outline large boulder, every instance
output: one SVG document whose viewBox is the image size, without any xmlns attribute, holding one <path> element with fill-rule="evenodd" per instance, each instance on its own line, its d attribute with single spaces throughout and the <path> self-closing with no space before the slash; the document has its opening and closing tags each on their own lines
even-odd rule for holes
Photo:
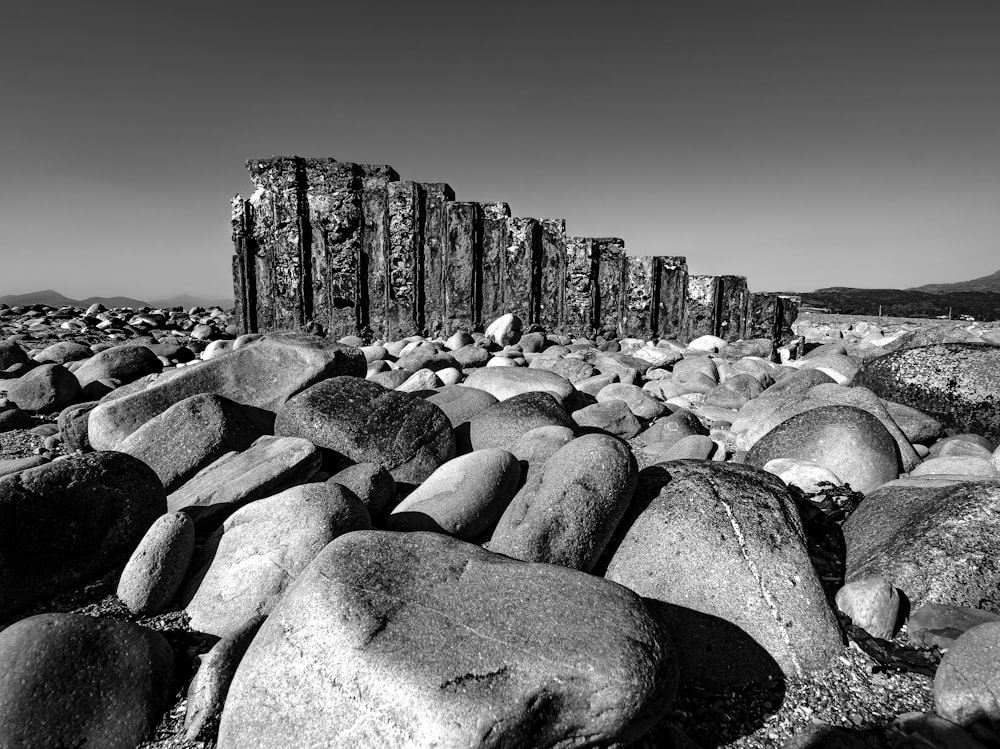
<svg viewBox="0 0 1000 749">
<path fill-rule="evenodd" d="M 470 420 L 469 429 L 470 444 L 473 450 L 492 448 L 510 449 L 524 433 L 539 427 L 548 426 L 574 427 L 574 423 L 558 400 L 548 392 L 526 392 L 505 399 L 485 409 Z"/>
<path fill-rule="evenodd" d="M 256 439 L 272 431 L 274 416 L 270 412 L 237 403 L 225 397 L 209 393 L 189 397 L 176 403 L 144 424 L 119 443 L 119 450 L 137 457 L 154 469 L 169 493 L 206 465 L 227 452 L 244 450 L 250 447 Z"/>
<path fill-rule="evenodd" d="M 1000 441 L 1000 401 L 996 398 L 1000 387 L 1000 346 L 977 343 L 944 343 L 900 350 L 867 361 L 855 377 L 855 384 L 864 385 L 883 398 L 918 409 L 942 423 L 948 433 L 971 432 L 984 435 L 995 443 Z"/>
<path fill-rule="evenodd" d="M 636 460 L 627 444 L 609 435 L 583 435 L 566 444 L 545 460 L 540 481 L 529 480 L 503 514 L 488 544 L 492 551 L 527 561 L 550 563 L 587 571 L 592 569 L 603 552 L 627 509 L 633 494 L 638 470 Z"/>
<path fill-rule="evenodd" d="M 0 632 L 0 744 L 5 747 L 99 747 L 103 749 L 132 749 L 147 739 L 171 699 L 174 658 L 170 646 L 161 634 L 125 621 L 74 614 L 54 613 L 34 616 L 20 620 Z"/>
<path fill-rule="evenodd" d="M 607 566 L 605 577 L 640 593 L 665 621 L 678 646 L 682 682 L 715 688 L 760 680 L 768 675 L 797 677 L 826 667 L 841 649 L 841 634 L 807 551 L 804 533 L 795 504 L 784 485 L 773 475 L 748 466 L 691 460 L 659 464 L 644 470 L 628 525 Z"/>
<path fill-rule="evenodd" d="M 731 431 L 736 435 L 736 447 L 741 450 L 750 450 L 756 442 L 780 423 L 808 410 L 828 406 L 850 406 L 867 411 L 879 420 L 895 441 L 899 451 L 901 469 L 905 472 L 912 470 L 920 461 L 912 446 L 898 425 L 894 422 L 880 399 L 871 391 L 863 387 L 846 387 L 832 383 L 815 385 L 803 391 L 796 388 L 791 388 L 775 395 L 767 395 L 775 388 L 784 383 L 779 382 L 760 396 L 748 402 L 740 409 L 736 418 L 732 423 Z M 809 380 L 796 378 L 792 381 L 800 385 L 805 384 Z"/>
<path fill-rule="evenodd" d="M 399 484 L 418 485 L 440 466 L 455 455 L 455 441 L 451 423 L 438 407 L 412 394 L 389 390 L 375 383 L 357 377 L 339 376 L 323 380 L 290 399 L 277 414 L 274 434 L 304 438 L 333 453 L 333 461 L 343 467 L 351 463 L 370 462 L 385 467 Z"/>
<path fill-rule="evenodd" d="M 372 532 L 346 533 L 325 548 L 299 578 L 262 627 L 239 666 L 226 701 L 219 732 L 218 749 L 332 746 L 370 747 L 401 746 L 509 747 L 514 748 L 627 745 L 647 731 L 670 705 L 675 691 L 676 670 L 669 638 L 634 593 L 596 577 L 552 565 L 522 563 L 440 534 Z"/>
<path fill-rule="evenodd" d="M 1000 703 L 997 698 L 1000 693 L 1000 622 L 982 623 L 970 629 L 958 638 L 942 659 L 934 678 L 934 697 L 936 712 L 943 717 L 957 724 L 967 727 L 980 720 L 995 726 L 1000 724 Z"/>
<path fill-rule="evenodd" d="M 98 450 L 115 448 L 118 443 L 144 423 L 179 401 L 200 393 L 213 393 L 243 404 L 275 412 L 291 397 L 316 382 L 337 375 L 365 376 L 364 354 L 356 349 L 305 334 L 271 333 L 213 359 L 163 375 L 152 382 L 113 399 L 102 402 L 90 415 L 88 430 L 91 445 Z"/>
<path fill-rule="evenodd" d="M 159 373 L 164 367 L 155 353 L 145 346 L 137 345 L 121 345 L 106 349 L 92 356 L 74 371 L 81 388 L 86 390 L 91 384 L 101 380 L 114 380 L 121 384 L 127 384 L 147 375 Z"/>
<path fill-rule="evenodd" d="M 897 444 L 878 419 L 867 411 L 849 406 L 827 406 L 812 409 L 798 414 L 780 423 L 755 443 L 746 456 L 746 464 L 763 468 L 771 460 L 783 458 L 815 463 L 830 471 L 856 491 L 867 493 L 881 485 L 898 477 L 901 469 Z"/>
<path fill-rule="evenodd" d="M 98 452 L 49 463 L 0 478 L 0 620 L 56 593 L 69 589 L 124 562 L 156 519 L 166 511 L 166 493 L 153 470 L 132 456 L 115 452 Z"/>
<path fill-rule="evenodd" d="M 272 609 L 288 586 L 327 544 L 342 533 L 370 528 L 368 512 L 355 495 L 337 484 L 313 483 L 296 487 L 250 504 L 235 512 L 207 541 L 200 557 L 201 569 L 196 569 L 182 597 L 194 629 L 221 637 L 233 636 L 259 623 Z"/>
<path fill-rule="evenodd" d="M 19 378 L 4 381 L 2 387 L 7 393 L 9 401 L 25 411 L 34 412 L 50 412 L 60 410 L 80 399 L 81 391 L 75 375 L 59 364 L 50 363 L 41 365 L 32 369 Z"/>
<path fill-rule="evenodd" d="M 983 602 L 995 602 L 1000 584 L 1000 481 L 992 480 L 957 482 L 929 476 L 892 481 L 868 496 L 842 526 L 846 547 L 846 582 L 875 577 L 883 578 L 907 595 L 913 610 L 927 602 L 998 609 L 996 602 L 984 607 Z"/>
</svg>

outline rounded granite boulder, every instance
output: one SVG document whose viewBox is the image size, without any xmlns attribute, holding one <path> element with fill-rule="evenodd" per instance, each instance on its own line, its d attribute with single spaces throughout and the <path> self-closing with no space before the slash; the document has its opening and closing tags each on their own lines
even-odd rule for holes
<svg viewBox="0 0 1000 749">
<path fill-rule="evenodd" d="M 866 411 L 850 406 L 826 406 L 802 412 L 780 423 L 755 443 L 746 456 L 746 464 L 763 468 L 769 462 L 778 458 L 788 458 L 816 463 L 830 471 L 856 491 L 866 493 L 899 476 L 900 470 L 897 444 L 878 418 Z"/>
<path fill-rule="evenodd" d="M 225 702 L 218 737 L 218 749 L 299 748 L 329 746 L 381 749 L 385 747 L 518 747 L 623 746 L 638 740 L 669 708 L 676 690 L 676 663 L 670 638 L 634 593 L 600 578 L 558 566 L 517 561 L 440 534 L 367 531 L 346 534 L 326 546 L 295 583 L 260 630 L 238 668 Z"/>
<path fill-rule="evenodd" d="M 169 643 L 161 634 L 128 622 L 75 614 L 55 613 L 32 616 L 17 622 L 0 632 L 0 743 L 6 747 L 99 747 L 103 749 L 131 749 L 146 740 L 172 696 L 174 659 Z"/>
<path fill-rule="evenodd" d="M 949 433 L 972 432 L 986 436 L 994 442 L 1000 441 L 1000 346 L 982 343 L 944 343 L 899 350 L 865 362 L 855 377 L 854 384 L 866 386 L 882 398 L 916 408 L 942 423 Z"/>
<path fill-rule="evenodd" d="M 411 394 L 387 389 L 373 382 L 350 376 L 339 376 L 323 380 L 289 399 L 277 414 L 274 427 L 276 435 L 304 438 L 333 453 L 343 467 L 351 463 L 371 462 L 385 467 L 397 482 L 416 486 L 441 465 L 455 455 L 456 445 L 451 423 L 437 406 Z"/>
</svg>

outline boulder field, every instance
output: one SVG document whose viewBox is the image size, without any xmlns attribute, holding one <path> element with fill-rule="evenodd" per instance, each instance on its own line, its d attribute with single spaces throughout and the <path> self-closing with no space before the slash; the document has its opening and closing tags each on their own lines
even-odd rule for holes
<svg viewBox="0 0 1000 749">
<path fill-rule="evenodd" d="M 1000 514 L 1000 346 L 962 340 L 888 351 L 890 336 L 799 338 L 770 356 L 764 342 L 573 339 L 505 324 L 502 333 L 367 342 L 291 332 L 235 337 L 215 312 L 0 312 L 0 432 L 44 439 L 35 455 L 0 460 L 0 746 L 135 746 L 147 740 L 180 694 L 184 741 L 209 741 L 220 747 L 436 747 L 696 746 L 675 724 L 686 700 L 706 691 L 751 690 L 821 675 L 848 652 L 848 642 L 915 648 L 940 667 L 933 685 L 934 711 L 900 714 L 886 735 L 949 737 L 930 746 L 989 746 L 986 730 L 999 736 L 1000 571 L 996 519 Z M 74 612 L 46 603 L 97 580 L 112 581 L 114 618 L 92 609 Z M 170 618 L 183 622 L 184 641 L 154 631 Z"/>
</svg>

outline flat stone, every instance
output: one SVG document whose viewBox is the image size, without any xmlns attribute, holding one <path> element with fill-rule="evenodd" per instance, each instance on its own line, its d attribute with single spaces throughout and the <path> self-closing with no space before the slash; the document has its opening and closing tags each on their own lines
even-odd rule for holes
<svg viewBox="0 0 1000 749">
<path fill-rule="evenodd" d="M 546 370 L 515 367 L 488 367 L 475 370 L 469 374 L 463 384 L 470 387 L 474 387 L 488 392 L 501 401 L 523 393 L 535 391 L 547 392 L 561 402 L 575 390 L 572 383 L 564 377 Z"/>
<path fill-rule="evenodd" d="M 194 519 L 197 525 L 204 528 L 213 526 L 243 505 L 307 481 L 319 470 L 322 460 L 321 452 L 310 441 L 301 438 L 264 436 L 244 452 L 225 455 L 202 470 L 167 498 L 167 505 L 171 512 L 183 511 Z"/>
<path fill-rule="evenodd" d="M 974 626 L 989 622 L 1000 622 L 1000 615 L 982 609 L 946 604 L 925 603 L 911 612 L 907 622 L 907 634 L 914 643 L 927 647 L 936 646 L 944 650 L 950 648 L 959 637 Z"/>
<path fill-rule="evenodd" d="M 119 443 L 118 449 L 140 459 L 155 470 L 168 492 L 172 492 L 201 469 L 225 453 L 248 449 L 256 439 L 272 431 L 274 418 L 270 412 L 240 404 L 218 395 L 207 393 L 189 397 L 176 403 L 144 424 Z"/>
</svg>

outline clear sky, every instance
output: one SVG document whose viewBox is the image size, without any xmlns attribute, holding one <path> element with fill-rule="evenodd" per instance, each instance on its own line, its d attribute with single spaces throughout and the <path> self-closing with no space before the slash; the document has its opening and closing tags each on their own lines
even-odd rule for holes
<svg viewBox="0 0 1000 749">
<path fill-rule="evenodd" d="M 516 215 L 564 217 L 575 236 L 622 236 L 631 254 L 685 254 L 692 272 L 747 275 L 752 291 L 805 291 L 824 286 L 899 287 L 970 279 L 1000 270 L 1000 4 L 993 0 L 912 0 L 573 2 L 187 2 L 74 2 L 7 3 L 0 26 L 0 295 L 52 288 L 72 297 L 121 294 L 150 299 L 184 293 L 207 296 L 231 295 L 229 199 L 253 191 L 243 165 L 247 157 L 293 154 L 393 165 L 405 179 L 449 182 L 462 200 L 506 200 Z"/>
</svg>

